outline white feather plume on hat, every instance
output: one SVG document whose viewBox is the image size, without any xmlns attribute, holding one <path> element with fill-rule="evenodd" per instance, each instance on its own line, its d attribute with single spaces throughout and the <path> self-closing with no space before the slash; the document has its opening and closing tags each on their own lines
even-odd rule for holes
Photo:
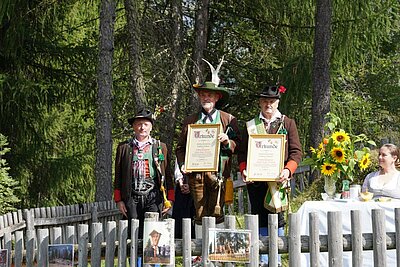
<svg viewBox="0 0 400 267">
<path fill-rule="evenodd" d="M 224 55 L 221 60 L 216 69 L 212 66 L 212 64 L 205 59 L 203 57 L 202 60 L 204 61 L 208 64 L 211 70 L 212 76 L 211 82 L 215 84 L 215 85 L 217 88 L 220 82 L 220 77 L 219 79 L 218 73 L 224 61 Z"/>
</svg>

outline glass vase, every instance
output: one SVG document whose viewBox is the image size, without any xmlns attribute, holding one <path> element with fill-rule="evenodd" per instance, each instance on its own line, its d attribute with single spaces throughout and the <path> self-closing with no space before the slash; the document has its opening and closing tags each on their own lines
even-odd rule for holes
<svg viewBox="0 0 400 267">
<path fill-rule="evenodd" d="M 329 199 L 334 199 L 336 191 L 336 187 L 335 183 L 336 183 L 334 179 L 330 176 L 324 176 L 324 190 L 326 194 L 327 194 Z"/>
</svg>

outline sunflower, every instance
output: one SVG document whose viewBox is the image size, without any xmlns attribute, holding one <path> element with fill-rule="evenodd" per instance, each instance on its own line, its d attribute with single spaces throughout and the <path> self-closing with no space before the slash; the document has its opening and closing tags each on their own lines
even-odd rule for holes
<svg viewBox="0 0 400 267">
<path fill-rule="evenodd" d="M 363 170 L 364 170 L 371 164 L 370 155 L 369 153 L 366 153 L 362 158 L 360 162 L 359 163 L 360 169 Z"/>
<path fill-rule="evenodd" d="M 325 175 L 330 176 L 336 171 L 336 164 L 326 163 L 324 163 L 321 167 L 321 173 Z"/>
<path fill-rule="evenodd" d="M 343 143 L 346 143 L 350 141 L 350 139 L 349 135 L 345 132 L 341 130 L 342 131 L 337 131 L 332 134 L 332 138 L 335 145 L 339 145 Z"/>
<path fill-rule="evenodd" d="M 341 147 L 334 147 L 331 151 L 331 155 L 334 160 L 339 163 L 341 163 L 345 161 L 346 157 L 346 155 L 344 151 Z"/>
<path fill-rule="evenodd" d="M 314 147 L 310 147 L 310 151 L 314 154 L 316 154 L 316 149 Z"/>
</svg>

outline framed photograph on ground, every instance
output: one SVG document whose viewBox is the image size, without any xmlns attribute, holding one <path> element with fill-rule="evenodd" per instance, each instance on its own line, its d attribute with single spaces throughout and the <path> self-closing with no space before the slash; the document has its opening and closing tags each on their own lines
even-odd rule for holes
<svg viewBox="0 0 400 267">
<path fill-rule="evenodd" d="M 208 243 L 209 253 L 208 258 L 210 261 L 227 262 L 250 263 L 250 257 L 251 235 L 250 230 L 224 229 L 214 228 L 210 228 L 209 231 L 209 245 Z"/>
<path fill-rule="evenodd" d="M 53 244 L 48 246 L 48 266 L 51 267 L 64 267 L 69 266 L 73 267 L 74 265 L 74 253 L 73 244 Z"/>
<path fill-rule="evenodd" d="M 222 131 L 222 124 L 189 124 L 188 128 L 185 161 L 185 167 L 186 171 L 200 172 L 205 171 L 218 171 L 220 144 L 218 140 L 218 136 Z"/>
<path fill-rule="evenodd" d="M 8 267 L 8 249 L 0 249 L 0 267 Z"/>
<path fill-rule="evenodd" d="M 285 141 L 285 135 L 281 134 L 250 134 L 248 142 L 248 146 L 247 165 L 246 169 L 247 173 L 247 179 L 251 181 L 275 181 L 279 179 L 279 176 L 284 167 Z"/>
<path fill-rule="evenodd" d="M 172 222 L 167 220 L 167 221 L 144 221 L 143 242 L 143 264 L 154 264 L 169 265 L 174 264 L 175 257 L 174 242 L 174 226 Z"/>
</svg>

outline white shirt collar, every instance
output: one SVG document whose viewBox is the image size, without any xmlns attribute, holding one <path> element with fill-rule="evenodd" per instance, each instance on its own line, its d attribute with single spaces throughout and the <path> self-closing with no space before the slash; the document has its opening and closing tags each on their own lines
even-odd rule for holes
<svg viewBox="0 0 400 267">
<path fill-rule="evenodd" d="M 274 121 L 278 119 L 281 119 L 282 115 L 278 109 L 271 118 L 272 119 L 267 119 L 263 116 L 262 112 L 260 112 L 259 117 L 262 121 L 266 121 L 269 124 Z"/>
</svg>

